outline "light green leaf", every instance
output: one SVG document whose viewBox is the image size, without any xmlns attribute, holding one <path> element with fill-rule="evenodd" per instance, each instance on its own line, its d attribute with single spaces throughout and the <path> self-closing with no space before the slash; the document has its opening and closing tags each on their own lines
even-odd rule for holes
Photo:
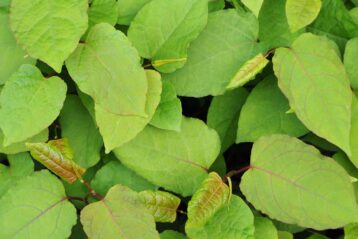
<svg viewBox="0 0 358 239">
<path fill-rule="evenodd" d="M 213 12 L 215 11 L 222 10 L 225 6 L 225 0 L 208 0 L 208 8 L 209 12 Z"/>
<path fill-rule="evenodd" d="M 109 113 L 121 116 L 135 116 L 146 117 L 145 109 L 146 95 L 148 86 L 144 70 L 140 64 L 140 59 L 136 50 L 131 44 L 123 33 L 117 30 L 107 23 L 101 23 L 91 28 L 86 38 L 85 43 L 80 43 L 75 51 L 65 63 L 71 76 L 81 91 L 93 98 L 95 103 L 101 106 L 101 108 Z"/>
<path fill-rule="evenodd" d="M 291 31 L 288 24 L 285 10 L 286 0 L 265 0 L 261 8 L 258 19 L 259 21 L 259 38 L 262 43 L 264 49 L 267 50 L 283 46 L 288 46 L 303 32 L 300 31 L 293 33 Z"/>
<path fill-rule="evenodd" d="M 259 74 L 265 67 L 269 62 L 269 60 L 267 60 L 265 56 L 260 53 L 253 58 L 244 63 L 244 65 L 240 67 L 238 71 L 226 87 L 228 89 L 233 89 L 244 85 L 251 80 L 253 80 L 257 74 Z"/>
<path fill-rule="evenodd" d="M 148 84 L 148 88 L 146 106 L 146 111 L 147 117 L 143 117 L 135 115 L 120 115 L 109 112 L 104 109 L 100 105 L 96 104 L 95 108 L 96 114 L 96 120 L 103 138 L 107 154 L 109 152 L 113 149 L 120 146 L 125 143 L 133 139 L 140 132 L 141 132 L 150 121 L 156 109 L 159 104 L 162 87 L 161 83 L 160 74 L 149 69 L 146 73 Z"/>
<path fill-rule="evenodd" d="M 138 50 L 141 56 L 152 60 L 152 65 L 158 70 L 162 72 L 168 73 L 172 72 L 181 67 L 185 64 L 187 57 L 187 50 L 191 42 L 196 39 L 207 23 L 208 9 L 208 0 L 152 0 L 141 9 L 131 23 L 128 32 L 128 37 L 133 44 Z"/>
<path fill-rule="evenodd" d="M 138 175 L 133 171 L 127 168 L 122 164 L 116 160 L 109 162 L 100 169 L 99 169 L 91 183 L 92 187 L 99 193 L 104 196 L 110 188 L 115 185 L 118 184 L 124 185 L 137 192 L 145 190 L 155 190 L 157 187 L 149 182 L 145 179 Z"/>
<path fill-rule="evenodd" d="M 148 3 L 153 0 L 118 0 L 117 2 L 118 14 L 118 18 L 117 23 L 123 25 L 129 25 L 138 12 L 144 5 Z"/>
<path fill-rule="evenodd" d="M 219 210 L 225 205 L 229 203 L 230 191 L 229 187 L 223 182 L 221 177 L 215 172 L 211 172 L 205 180 L 201 184 L 197 191 L 193 195 L 188 205 L 188 220 L 186 223 L 186 231 L 192 228 L 199 228 L 205 225 L 206 222 L 210 220 L 213 216 Z"/>
<path fill-rule="evenodd" d="M 344 239 L 354 239 L 358 238 L 358 223 L 354 223 L 352 224 L 346 225 L 344 228 Z"/>
<path fill-rule="evenodd" d="M 178 232 L 171 230 L 167 230 L 163 231 L 160 235 L 160 239 L 186 239 L 188 238 L 184 235 Z"/>
<path fill-rule="evenodd" d="M 102 147 L 103 143 L 101 136 L 93 120 L 88 112 L 82 104 L 78 96 L 72 95 L 68 95 L 65 101 L 64 106 L 61 112 L 59 121 L 61 126 L 61 136 L 67 138 L 73 150 L 74 155 L 73 160 L 84 168 L 88 168 L 96 164 L 100 159 L 100 151 Z"/>
<path fill-rule="evenodd" d="M 56 118 L 59 114 L 65 99 L 66 91 L 66 85 L 60 78 L 55 76 L 47 79 L 44 78 L 39 70 L 35 66 L 29 65 L 22 65 L 11 77 L 6 83 L 0 94 L 0 127 L 4 135 L 3 146 L 8 146 L 15 143 L 23 141 L 39 133 L 48 127 Z"/>
<path fill-rule="evenodd" d="M 352 88 L 354 89 L 358 89 L 358 66 L 357 62 L 358 54 L 358 37 L 357 37 L 348 41 L 345 48 L 344 57 L 344 62 L 345 68 L 350 79 Z"/>
<path fill-rule="evenodd" d="M 254 220 L 255 232 L 255 239 L 278 239 L 278 235 L 277 230 L 275 226 L 270 219 L 263 217 L 259 216 L 255 216 Z"/>
<path fill-rule="evenodd" d="M 358 168 L 358 100 L 356 95 L 354 94 L 353 93 L 352 102 L 352 115 L 350 136 L 351 156 L 349 157 L 352 163 Z"/>
<path fill-rule="evenodd" d="M 259 16 L 259 13 L 262 5 L 264 1 L 265 0 L 241 0 L 244 5 L 251 10 L 253 14 L 257 17 Z"/>
<path fill-rule="evenodd" d="M 11 7 L 10 16 L 11 28 L 17 41 L 30 56 L 41 60 L 50 66 L 57 72 L 61 72 L 63 63 L 73 51 L 76 47 L 78 42 L 87 29 L 87 23 L 88 19 L 87 14 L 88 4 L 86 0 L 63 0 L 59 1 L 37 0 L 11 0 Z"/>
<path fill-rule="evenodd" d="M 219 210 L 213 216 L 203 227 L 193 228 L 186 228 L 186 233 L 190 239 L 216 239 L 220 238 L 231 239 L 254 239 L 254 218 L 250 209 L 239 196 L 234 195 L 231 199 L 229 204 L 223 207 Z"/>
<path fill-rule="evenodd" d="M 118 11 L 117 4 L 116 0 L 93 0 L 88 11 L 88 16 L 89 24 L 88 22 L 89 27 L 87 28 L 90 28 L 98 23 L 102 23 L 104 22 L 109 24 L 113 26 L 116 24 L 118 16 Z"/>
<path fill-rule="evenodd" d="M 301 141 L 295 138 L 284 135 L 273 135 L 261 137 L 253 146 L 251 157 L 251 168 L 243 175 L 240 186 L 241 190 L 248 200 L 257 209 L 273 218 L 289 224 L 296 224 L 303 227 L 313 228 L 319 230 L 342 227 L 348 223 L 358 221 L 358 207 L 356 203 L 353 187 L 351 183 L 348 175 L 343 168 L 330 158 L 321 155 L 319 151 L 313 147 L 305 144 Z M 256 190 L 259 185 L 260 190 Z"/>
<path fill-rule="evenodd" d="M 163 80 L 162 84 L 162 88 L 163 86 L 160 102 L 151 120 L 150 124 L 156 127 L 163 129 L 179 131 L 181 126 L 182 112 L 181 101 L 177 98 L 175 89 L 173 85 L 169 82 Z"/>
<path fill-rule="evenodd" d="M 35 64 L 36 60 L 26 55 L 26 54 L 17 44 L 12 32 L 11 32 L 9 23 L 8 18 L 8 12 L 4 9 L 0 9 L 0 53 L 1 51 L 0 58 L 0 65 L 4 67 L 0 67 L 0 85 L 4 84 L 10 77 L 19 67 L 20 65 L 25 64 Z"/>
<path fill-rule="evenodd" d="M 350 150 L 349 139 L 351 120 L 351 108 L 352 94 L 350 88 L 350 83 L 344 67 L 336 51 L 335 44 L 326 38 L 313 35 L 314 34 L 306 33 L 297 38 L 290 48 L 278 48 L 273 59 L 275 73 L 278 78 L 278 83 L 280 88 L 289 101 L 291 108 L 293 108 L 297 116 L 306 127 L 314 133 L 321 137 L 338 146 L 342 149 L 349 155 L 351 154 Z M 334 124 L 334 130 L 331 129 Z"/>
<path fill-rule="evenodd" d="M 318 15 L 321 8 L 322 2 L 322 0 L 308 0 L 310 1 L 302 0 L 287 0 L 286 5 L 286 12 L 288 23 L 292 32 L 295 32 L 300 29 L 308 25 L 314 21 L 314 20 Z"/>
<path fill-rule="evenodd" d="M 301 136 L 309 132 L 308 131 L 297 118 L 295 114 L 285 112 L 290 108 L 287 100 L 278 87 L 277 82 L 274 76 L 269 76 L 257 85 L 250 94 L 243 107 L 242 108 L 238 122 L 237 138 L 236 142 L 253 142 L 263 135 L 269 135 L 275 133 L 281 133 L 296 136 Z"/>
<path fill-rule="evenodd" d="M 177 212 L 180 203 L 180 199 L 172 194 L 162 191 L 150 191 L 148 190 L 146 191 L 139 192 L 139 199 L 144 205 L 151 213 L 153 215 L 156 222 L 173 222 L 176 220 Z"/>
<path fill-rule="evenodd" d="M 29 149 L 32 156 L 35 159 L 59 176 L 64 180 L 70 183 L 74 183 L 77 179 L 81 179 L 81 175 L 85 172 L 85 169 L 78 165 L 73 161 L 73 155 L 72 150 L 69 145 L 67 139 L 59 139 L 57 140 L 51 140 L 47 143 L 26 143 L 26 145 Z"/>
<path fill-rule="evenodd" d="M 315 233 L 316 234 L 313 234 L 306 239 L 329 239 L 329 238 L 323 235 Z"/>
<path fill-rule="evenodd" d="M 27 176 L 32 174 L 34 171 L 34 164 L 29 154 L 27 153 L 19 153 L 21 154 L 8 155 L 8 160 L 10 167 L 0 164 L 0 198 L 6 193 L 9 188 L 13 187 L 15 186 L 17 181 Z"/>
<path fill-rule="evenodd" d="M 23 152 L 28 151 L 28 150 L 25 144 L 26 142 L 30 143 L 39 142 L 46 142 L 48 139 L 49 131 L 46 127 L 46 129 L 42 131 L 38 134 L 32 137 L 21 142 L 15 143 L 5 147 L 3 145 L 4 136 L 2 132 L 0 130 L 0 153 L 9 154 L 15 154 Z"/>
<path fill-rule="evenodd" d="M 278 231 L 278 239 L 292 239 L 294 238 L 292 233 L 285 231 Z"/>
<path fill-rule="evenodd" d="M 137 193 L 122 185 L 116 185 L 110 189 L 104 200 L 87 205 L 81 212 L 81 222 L 88 237 L 94 239 L 125 239 L 130 238 L 153 239 L 159 239 L 159 235 L 155 228 L 155 223 L 153 217 L 145 206 L 139 201 Z"/>
<path fill-rule="evenodd" d="M 208 128 L 204 123 L 199 120 L 191 118 L 182 118 L 181 132 L 162 130 L 148 125 L 136 138 L 122 146 L 114 150 L 115 154 L 122 163 L 126 166 L 153 183 L 180 194 L 184 196 L 192 195 L 207 175 L 208 168 L 214 162 L 220 151 L 220 143 L 219 138 L 216 132 Z"/>
<path fill-rule="evenodd" d="M 217 11 L 209 14 L 208 22 L 206 27 L 201 33 L 198 38 L 191 43 L 188 52 L 188 60 L 184 67 L 171 74 L 162 75 L 164 80 L 170 80 L 174 85 L 177 91 L 178 95 L 198 97 L 210 95 L 219 95 L 224 93 L 229 82 L 244 63 L 259 53 L 259 45 L 257 44 L 258 28 L 258 22 L 254 15 L 250 13 L 240 12 L 232 9 Z"/>
<path fill-rule="evenodd" d="M 0 238 L 7 238 L 26 239 L 30 238 L 43 239 L 62 239 L 70 236 L 72 226 L 76 224 L 76 211 L 74 206 L 68 201 L 62 184 L 54 175 L 50 174 L 47 170 L 43 170 L 25 178 L 17 183 L 17 185 L 8 190 L 6 194 L 0 199 Z"/>
<path fill-rule="evenodd" d="M 214 162 L 209 169 L 210 172 L 213 172 L 211 171 L 218 173 L 221 177 L 225 176 L 227 169 L 225 159 L 223 155 L 220 155 Z"/>
<path fill-rule="evenodd" d="M 216 130 L 220 137 L 221 143 L 221 151 L 224 152 L 229 146 L 235 142 L 236 133 L 237 129 L 237 124 L 242 106 L 244 103 L 248 95 L 248 91 L 243 88 L 239 88 L 232 91 L 228 91 L 223 95 L 219 96 L 215 96 L 212 100 L 209 108 L 207 118 L 207 122 L 208 126 Z"/>
</svg>

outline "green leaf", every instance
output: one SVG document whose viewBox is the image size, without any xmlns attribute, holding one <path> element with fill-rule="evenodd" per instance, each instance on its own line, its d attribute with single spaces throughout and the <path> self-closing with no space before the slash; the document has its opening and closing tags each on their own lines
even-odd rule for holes
<svg viewBox="0 0 358 239">
<path fill-rule="evenodd" d="M 148 3 L 153 0 L 118 0 L 117 2 L 118 14 L 118 18 L 117 23 L 123 25 L 129 25 L 138 12 L 144 5 Z"/>
<path fill-rule="evenodd" d="M 229 187 L 223 182 L 221 177 L 215 172 L 211 172 L 205 180 L 201 184 L 197 191 L 195 192 L 190 201 L 188 207 L 188 220 L 186 223 L 186 230 L 189 230 L 191 228 L 200 228 L 213 217 L 213 215 L 225 205 L 229 203 L 230 191 Z"/>
<path fill-rule="evenodd" d="M 221 177 L 225 176 L 227 169 L 225 159 L 223 155 L 220 155 L 214 162 L 209 169 L 210 172 L 213 172 L 211 171 L 218 173 Z"/>
<path fill-rule="evenodd" d="M 137 193 L 122 185 L 116 185 L 110 189 L 104 200 L 87 205 L 81 212 L 81 222 L 88 237 L 95 239 L 125 239 L 129 238 L 154 239 L 159 239 L 159 235 L 155 228 L 155 224 L 154 219 L 147 208 L 139 201 Z"/>
<path fill-rule="evenodd" d="M 339 165 L 343 167 L 348 174 L 353 177 L 358 179 L 358 170 L 354 164 L 353 164 L 343 152 L 339 152 L 335 154 L 332 157 Z"/>
<path fill-rule="evenodd" d="M 112 113 L 107 111 L 98 104 L 95 106 L 96 116 L 96 120 L 103 138 L 107 154 L 109 152 L 113 149 L 120 146 L 136 137 L 137 134 L 142 131 L 145 127 L 150 121 L 156 109 L 159 104 L 162 87 L 161 83 L 160 74 L 152 70 L 148 70 L 146 73 L 148 84 L 148 88 L 146 106 L 146 111 L 147 117 L 143 117 L 135 115 L 120 115 Z"/>
<path fill-rule="evenodd" d="M 128 37 L 133 44 L 138 50 L 140 55 L 145 58 L 152 60 L 152 65 L 158 70 L 162 72 L 168 73 L 172 72 L 181 67 L 185 64 L 187 57 L 187 50 L 191 42 L 196 39 L 205 26 L 207 21 L 208 11 L 208 0 L 152 0 L 141 9 L 132 21 L 128 31 Z"/>
<path fill-rule="evenodd" d="M 107 23 L 113 26 L 117 23 L 118 13 L 117 4 L 116 0 L 93 0 L 88 11 L 88 16 L 89 24 L 88 22 L 89 27 L 87 28 L 90 28 L 98 23 Z"/>
<path fill-rule="evenodd" d="M 358 168 L 358 101 L 357 94 L 353 94 L 352 101 L 352 118 L 351 123 L 350 140 L 351 152 L 351 156 L 349 157 L 352 163 Z"/>
<path fill-rule="evenodd" d="M 215 214 L 204 226 L 197 228 L 186 228 L 186 232 L 189 238 L 194 239 L 216 239 L 220 238 L 231 239 L 254 239 L 254 218 L 250 209 L 239 196 L 234 195 L 231 199 L 230 203 L 218 210 Z"/>
<path fill-rule="evenodd" d="M 259 53 L 259 45 L 257 44 L 258 28 L 257 18 L 250 13 L 240 12 L 233 9 L 217 11 L 209 14 L 208 22 L 206 27 L 201 33 L 198 38 L 191 43 L 188 52 L 188 60 L 184 67 L 171 74 L 162 75 L 164 80 L 170 80 L 174 85 L 177 91 L 178 95 L 198 97 L 210 95 L 219 95 L 224 93 L 228 84 L 240 67 Z"/>
<path fill-rule="evenodd" d="M 308 1 L 304 0 L 287 0 L 286 5 L 286 12 L 288 23 L 292 32 L 295 32 L 300 29 L 308 25 L 314 21 L 314 20 L 318 15 L 322 4 L 322 0 L 312 0 Z"/>
<path fill-rule="evenodd" d="M 251 168 L 243 175 L 240 186 L 241 190 L 248 200 L 257 209 L 273 218 L 283 222 L 316 229 L 321 230 L 331 228 L 337 228 L 358 220 L 358 207 L 356 203 L 353 187 L 346 171 L 330 158 L 321 155 L 319 151 L 313 147 L 305 144 L 301 141 L 295 138 L 284 135 L 272 135 L 261 137 L 253 146 L 251 157 Z M 259 185 L 260 190 L 256 190 Z"/>
<path fill-rule="evenodd" d="M 78 42 L 87 29 L 87 23 L 88 19 L 87 14 L 88 5 L 86 0 L 67 0 L 57 1 L 39 0 L 35 1 L 31 0 L 12 0 L 10 15 L 11 28 L 17 41 L 30 56 L 41 60 L 49 65 L 57 72 L 61 72 L 63 63 L 73 51 L 76 47 Z"/>
<path fill-rule="evenodd" d="M 35 66 L 29 65 L 22 65 L 11 77 L 6 83 L 0 94 L 0 127 L 4 135 L 3 146 L 8 146 L 14 143 L 23 141 L 39 133 L 48 127 L 56 118 L 59 114 L 65 99 L 66 89 L 66 84 L 60 78 L 55 76 L 47 79 L 44 78 L 39 70 Z"/>
<path fill-rule="evenodd" d="M 358 57 L 358 37 L 357 37 L 348 41 L 345 48 L 344 57 L 344 62 L 345 68 L 350 79 L 352 88 L 354 89 L 358 89 L 358 66 L 356 63 L 356 61 Z"/>
<path fill-rule="evenodd" d="M 167 230 L 163 231 L 160 235 L 160 239 L 186 239 L 188 238 L 184 235 L 178 232 L 171 230 Z"/>
<path fill-rule="evenodd" d="M 222 10 L 225 6 L 225 0 L 208 0 L 208 8 L 209 12 L 213 12 L 215 11 Z"/>
<path fill-rule="evenodd" d="M 34 164 L 29 154 L 27 153 L 19 153 L 21 154 L 8 155 L 8 161 L 10 166 L 8 167 L 4 165 L 0 164 L 0 198 L 6 193 L 8 189 L 16 185 L 16 182 L 27 176 L 32 174 L 34 171 Z"/>
<path fill-rule="evenodd" d="M 157 187 L 149 182 L 145 179 L 138 175 L 133 171 L 129 169 L 119 162 L 120 161 L 114 160 L 116 161 L 111 161 L 106 164 L 100 169 L 99 169 L 91 183 L 91 185 L 96 191 L 102 195 L 105 195 L 110 188 L 116 184 L 120 184 L 128 187 L 133 190 L 138 192 L 145 190 L 155 190 Z"/>
<path fill-rule="evenodd" d="M 144 205 L 151 213 L 153 215 L 156 222 L 174 222 L 176 219 L 176 213 L 180 203 L 180 199 L 172 194 L 162 191 L 150 191 L 148 190 L 146 191 L 139 192 L 139 199 Z"/>
<path fill-rule="evenodd" d="M 160 102 L 150 122 L 150 124 L 161 129 L 173 130 L 178 131 L 180 130 L 181 121 L 182 117 L 182 109 L 180 100 L 177 98 L 175 88 L 170 82 L 164 81 L 162 83 L 162 90 Z"/>
<path fill-rule="evenodd" d="M 255 216 L 254 220 L 255 232 L 255 239 L 278 239 L 278 235 L 277 230 L 275 226 L 270 219 L 263 217 L 259 216 Z"/>
<path fill-rule="evenodd" d="M 292 239 L 294 238 L 292 233 L 285 231 L 278 231 L 278 239 Z"/>
<path fill-rule="evenodd" d="M 352 95 L 349 80 L 339 56 L 337 54 L 335 46 L 331 41 L 326 38 L 316 36 L 309 33 L 304 33 L 292 44 L 291 48 L 278 48 L 273 59 L 275 73 L 278 78 L 278 83 L 280 88 L 289 101 L 297 116 L 306 127 L 314 133 L 321 137 L 338 146 L 342 149 L 349 155 L 351 154 L 350 150 L 349 139 L 351 120 L 351 107 Z M 331 129 L 334 124 L 334 130 Z"/>
<path fill-rule="evenodd" d="M 259 13 L 261 8 L 264 1 L 265 0 L 241 0 L 242 3 L 249 9 L 250 9 L 253 14 L 257 17 L 259 16 Z"/>
<path fill-rule="evenodd" d="M 257 74 L 259 74 L 265 67 L 269 62 L 269 60 L 267 60 L 265 56 L 260 53 L 253 58 L 244 63 L 244 64 L 238 71 L 226 87 L 228 89 L 233 89 L 244 85 L 251 80 L 253 80 Z"/>
<path fill-rule="evenodd" d="M 283 46 L 289 46 L 303 31 L 292 33 L 288 24 L 285 8 L 286 4 L 286 0 L 265 0 L 261 8 L 258 19 L 259 21 L 259 38 L 262 43 L 264 49 L 267 50 Z"/>
<path fill-rule="evenodd" d="M 47 170 L 43 170 L 25 178 L 18 182 L 16 186 L 11 188 L 0 200 L 0 238 L 5 238 L 28 239 L 28 238 L 45 239 L 51 238 L 56 239 L 69 238 L 72 226 L 76 224 L 76 211 L 73 205 L 68 201 L 62 184 L 56 177 L 50 174 Z"/>
<path fill-rule="evenodd" d="M 66 181 L 70 183 L 74 183 L 77 179 L 81 179 L 81 175 L 85 172 L 85 169 L 78 165 L 73 161 L 73 157 L 72 150 L 69 145 L 67 139 L 60 139 L 56 140 L 51 140 L 47 143 L 26 143 L 26 145 L 29 149 L 32 156 L 35 159 Z"/>
<path fill-rule="evenodd" d="M 208 112 L 207 118 L 207 122 L 208 126 L 216 130 L 220 137 L 221 143 L 221 151 L 223 152 L 231 145 L 235 142 L 236 133 L 237 129 L 237 124 L 242 106 L 245 102 L 248 95 L 248 91 L 243 88 L 239 88 L 232 91 L 228 91 L 223 95 L 219 96 L 215 96 L 211 102 Z"/>
<path fill-rule="evenodd" d="M 25 144 L 27 141 L 27 143 L 42 142 L 46 142 L 48 139 L 49 131 L 46 127 L 46 129 L 42 131 L 38 134 L 21 142 L 15 143 L 5 147 L 3 145 L 4 136 L 2 132 L 0 130 L 0 153 L 9 154 L 15 154 L 23 152 L 28 151 L 28 150 Z"/>
<path fill-rule="evenodd" d="M 81 91 L 93 98 L 96 104 L 101 106 L 105 111 L 120 116 L 135 116 L 146 117 L 145 109 L 146 97 L 148 86 L 144 70 L 141 66 L 139 57 L 137 52 L 122 32 L 118 31 L 113 27 L 107 23 L 101 23 L 91 28 L 86 38 L 85 43 L 80 43 L 75 51 L 65 63 L 71 76 Z"/>
<path fill-rule="evenodd" d="M 259 137 L 276 133 L 281 133 L 296 136 L 301 136 L 309 132 L 308 131 L 297 118 L 295 114 L 291 113 L 286 113 L 290 107 L 287 100 L 278 87 L 277 82 L 274 76 L 269 76 L 258 84 L 252 91 L 246 101 L 242 108 L 238 122 L 237 137 L 236 142 L 255 142 Z"/>
<path fill-rule="evenodd" d="M 25 64 L 33 64 L 37 61 L 32 58 L 27 56 L 25 52 L 18 46 L 12 32 L 11 32 L 9 23 L 8 18 L 8 12 L 4 9 L 0 9 L 0 53 L 1 51 L 0 60 L 0 65 L 3 66 L 0 70 L 0 85 L 4 84 L 8 80 L 12 74 L 14 72 L 18 69 L 20 65 Z"/>
<path fill-rule="evenodd" d="M 315 233 L 316 234 L 313 234 L 306 239 L 329 239 L 329 238 L 323 235 Z"/>
<path fill-rule="evenodd" d="M 73 160 L 84 168 L 88 168 L 96 164 L 100 159 L 100 151 L 102 147 L 103 143 L 101 136 L 93 120 L 88 112 L 82 104 L 78 96 L 72 95 L 68 95 L 65 101 L 64 106 L 61 112 L 59 121 L 61 126 L 61 136 L 67 138 L 73 150 L 74 155 Z"/>
<path fill-rule="evenodd" d="M 114 150 L 114 153 L 123 164 L 148 180 L 153 183 L 180 194 L 184 196 L 192 195 L 207 175 L 208 168 L 214 162 L 220 151 L 220 143 L 219 138 L 216 132 L 208 128 L 204 123 L 199 120 L 191 118 L 182 118 L 181 132 L 162 130 L 148 125 L 136 138 L 122 146 Z"/>
<path fill-rule="evenodd" d="M 339 151 L 339 148 L 326 140 L 310 132 L 308 134 L 301 138 L 303 141 L 314 146 L 319 149 L 332 152 L 336 152 Z"/>
<path fill-rule="evenodd" d="M 358 238 L 358 223 L 352 223 L 354 224 L 349 224 L 344 227 L 344 239 L 354 239 Z"/>
</svg>

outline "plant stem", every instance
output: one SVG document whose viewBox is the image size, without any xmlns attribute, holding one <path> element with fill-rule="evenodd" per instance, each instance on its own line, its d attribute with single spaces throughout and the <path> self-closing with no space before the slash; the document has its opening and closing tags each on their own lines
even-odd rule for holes
<svg viewBox="0 0 358 239">
<path fill-rule="evenodd" d="M 228 178 L 232 178 L 231 177 L 239 174 L 247 170 L 253 168 L 251 167 L 253 166 L 250 165 L 246 166 L 242 168 L 235 170 L 230 171 L 223 177 L 223 181 L 226 182 Z"/>
<path fill-rule="evenodd" d="M 83 179 L 81 179 L 81 182 L 86 186 L 89 191 L 91 195 L 97 198 L 102 201 L 103 199 L 104 201 L 104 197 L 95 191 L 90 185 L 90 184 Z"/>
</svg>

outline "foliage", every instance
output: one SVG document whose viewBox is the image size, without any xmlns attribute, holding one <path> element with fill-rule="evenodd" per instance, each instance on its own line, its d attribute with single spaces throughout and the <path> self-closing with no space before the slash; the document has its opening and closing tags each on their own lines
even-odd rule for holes
<svg viewBox="0 0 358 239">
<path fill-rule="evenodd" d="M 39 0 L 1 0 L 0 8 L 0 238 L 109 239 L 248 239 L 338 238 L 355 239 L 358 235 L 358 0 Z"/>
</svg>

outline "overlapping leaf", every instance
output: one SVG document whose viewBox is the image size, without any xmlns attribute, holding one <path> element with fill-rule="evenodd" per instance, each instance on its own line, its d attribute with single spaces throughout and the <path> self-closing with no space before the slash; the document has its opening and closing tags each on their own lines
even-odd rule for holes
<svg viewBox="0 0 358 239">
<path fill-rule="evenodd" d="M 348 41 L 346 45 L 344 56 L 344 64 L 351 83 L 352 88 L 356 90 L 358 89 L 358 66 L 356 63 L 356 61 L 358 57 L 358 37 L 357 37 Z"/>
<path fill-rule="evenodd" d="M 293 32 L 294 32 L 308 25 L 314 21 L 314 20 L 318 15 L 321 7 L 322 1 L 323 0 L 312 0 L 308 1 L 302 0 L 287 0 L 286 5 L 286 12 L 288 23 L 292 31 Z"/>
</svg>

